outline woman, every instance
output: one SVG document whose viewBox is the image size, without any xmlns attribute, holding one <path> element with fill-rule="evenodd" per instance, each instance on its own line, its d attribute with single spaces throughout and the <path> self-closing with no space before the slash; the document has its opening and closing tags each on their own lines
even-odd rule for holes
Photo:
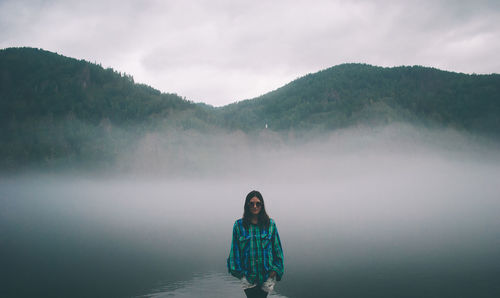
<svg viewBox="0 0 500 298">
<path fill-rule="evenodd" d="M 281 280 L 284 271 L 283 262 L 283 254 L 279 235 L 274 220 L 270 219 L 266 212 L 263 198 L 260 192 L 254 190 L 247 195 L 245 201 L 243 218 L 237 220 L 234 225 L 230 252 L 227 262 L 228 269 L 231 274 L 241 280 L 242 286 L 247 297 L 267 297 L 268 293 L 272 291 L 276 282 Z"/>
</svg>

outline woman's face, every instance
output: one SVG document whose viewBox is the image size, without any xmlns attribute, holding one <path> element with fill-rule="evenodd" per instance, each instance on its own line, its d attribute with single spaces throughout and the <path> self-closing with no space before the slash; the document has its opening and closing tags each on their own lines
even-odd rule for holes
<svg viewBox="0 0 500 298">
<path fill-rule="evenodd" d="M 260 212 L 262 207 L 262 203 L 257 197 L 253 197 L 249 202 L 249 208 L 250 212 L 254 215 L 258 215 Z"/>
</svg>

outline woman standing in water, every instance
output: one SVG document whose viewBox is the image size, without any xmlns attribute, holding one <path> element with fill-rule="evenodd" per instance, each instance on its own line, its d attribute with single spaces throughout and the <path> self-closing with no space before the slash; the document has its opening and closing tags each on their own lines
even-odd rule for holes
<svg viewBox="0 0 500 298">
<path fill-rule="evenodd" d="M 283 253 L 279 236 L 274 220 L 269 218 L 266 212 L 263 198 L 260 192 L 254 190 L 247 195 L 245 201 L 243 218 L 237 220 L 234 225 L 230 252 L 227 262 L 228 269 L 231 274 L 241 280 L 242 286 L 247 297 L 267 297 L 268 293 L 272 291 L 276 282 L 281 280 L 284 271 L 283 260 Z"/>
</svg>

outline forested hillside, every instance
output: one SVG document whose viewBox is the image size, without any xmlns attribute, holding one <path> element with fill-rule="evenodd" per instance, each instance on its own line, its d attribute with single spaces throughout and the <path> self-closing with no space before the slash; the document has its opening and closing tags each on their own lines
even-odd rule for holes
<svg viewBox="0 0 500 298">
<path fill-rule="evenodd" d="M 286 135 L 291 130 L 305 134 L 309 132 L 326 132 L 355 125 L 382 125 L 394 122 L 418 123 L 431 127 L 446 127 L 495 139 L 500 138 L 500 75 L 474 75 L 449 72 L 417 66 L 409 67 L 382 68 L 363 64 L 344 64 L 302 77 L 276 90 L 256 98 L 217 108 L 204 104 L 195 104 L 175 94 L 162 93 L 148 86 L 134 83 L 133 77 L 86 61 L 66 57 L 40 49 L 26 48 L 8 48 L 0 51 L 0 169 L 4 170 L 36 165 L 44 167 L 93 165 L 97 163 L 112 163 L 118 152 L 133 145 L 135 138 L 152 132 L 171 130 L 182 131 L 189 130 L 201 133 L 241 130 L 247 133 L 259 132 L 265 128 L 276 133 Z"/>
<path fill-rule="evenodd" d="M 8 48 L 0 51 L 0 168 L 9 168 L 27 164 L 52 164 L 60 161 L 76 163 L 91 161 L 106 161 L 112 159 L 114 152 L 126 145 L 129 140 L 124 136 L 132 131 L 141 132 L 157 129 L 172 128 L 193 128 L 202 129 L 207 126 L 202 119 L 208 116 L 204 110 L 175 94 L 165 94 L 148 86 L 134 83 L 132 76 L 124 74 L 84 61 L 66 57 L 47 51 L 30 48 Z"/>
<path fill-rule="evenodd" d="M 368 124 L 382 124 L 398 121 L 421 123 L 432 126 L 444 126 L 475 133 L 498 137 L 500 132 L 500 75 L 472 75 L 442 71 L 435 69 L 416 66 L 408 67 L 383 68 L 362 64 L 344 64 L 305 76 L 290 83 L 283 87 L 255 99 L 240 102 L 226 106 L 221 111 L 220 119 L 224 121 L 224 125 L 250 130 L 268 125 L 270 129 L 278 130 L 299 129 L 308 130 L 313 128 L 327 130 L 363 123 Z"/>
</svg>

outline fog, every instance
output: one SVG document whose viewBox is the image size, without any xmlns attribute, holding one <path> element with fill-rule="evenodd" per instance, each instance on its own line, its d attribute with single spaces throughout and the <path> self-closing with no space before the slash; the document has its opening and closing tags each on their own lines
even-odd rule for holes
<svg viewBox="0 0 500 298">
<path fill-rule="evenodd" d="M 0 219 L 2 279 L 7 285 L 0 290 L 0 296 L 67 296 L 244 297 L 235 279 L 225 272 L 233 222 L 242 215 L 244 198 L 253 188 L 262 192 L 268 213 L 277 223 L 285 255 L 285 275 L 276 288 L 275 296 L 306 297 L 313 291 L 315 297 L 417 297 L 428 296 L 451 297 L 494 297 L 500 292 L 497 279 L 500 266 L 497 261 L 500 256 L 500 200 L 498 194 L 500 178 L 500 152 L 498 143 L 446 129 L 428 129 L 399 124 L 381 127 L 357 127 L 314 136 L 306 136 L 298 132 L 283 136 L 267 131 L 250 136 L 241 132 L 204 134 L 190 131 L 180 132 L 170 131 L 139 136 L 134 145 L 121 151 L 113 168 L 105 171 L 44 173 L 40 171 L 2 177 L 0 181 Z"/>
</svg>

